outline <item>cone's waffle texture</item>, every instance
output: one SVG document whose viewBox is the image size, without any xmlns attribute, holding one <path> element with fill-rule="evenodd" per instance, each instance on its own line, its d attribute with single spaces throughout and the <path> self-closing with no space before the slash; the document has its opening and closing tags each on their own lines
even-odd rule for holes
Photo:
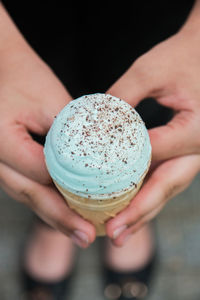
<svg viewBox="0 0 200 300">
<path fill-rule="evenodd" d="M 76 211 L 80 215 L 84 218 L 92 223 L 95 227 L 97 236 L 105 236 L 105 222 L 111 218 L 115 216 L 121 211 L 128 206 L 130 202 L 139 190 L 143 182 L 145 176 L 148 170 L 147 170 L 141 179 L 138 185 L 133 188 L 127 192 L 117 197 L 108 198 L 108 199 L 99 200 L 88 198 L 84 198 L 74 194 L 66 190 L 65 190 L 54 181 L 56 186 L 67 202 L 70 208 Z"/>
</svg>

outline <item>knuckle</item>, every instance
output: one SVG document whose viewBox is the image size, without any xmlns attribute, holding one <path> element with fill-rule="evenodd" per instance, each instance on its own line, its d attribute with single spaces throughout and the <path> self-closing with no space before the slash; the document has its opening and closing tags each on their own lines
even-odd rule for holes
<svg viewBox="0 0 200 300">
<path fill-rule="evenodd" d="M 145 69 L 145 55 L 142 56 L 137 59 L 136 60 L 133 65 L 133 69 L 134 71 L 137 75 L 137 77 L 141 79 L 145 77 L 146 74 Z"/>
<path fill-rule="evenodd" d="M 74 213 L 67 207 L 66 206 L 65 210 L 61 211 L 54 216 L 52 216 L 54 225 L 55 229 L 56 228 L 60 231 L 66 233 L 64 234 L 70 235 L 74 229 L 75 223 L 73 219 L 74 217 Z"/>
<path fill-rule="evenodd" d="M 132 234 L 133 234 L 139 231 L 140 230 L 146 225 L 147 221 L 142 221 L 144 220 L 141 221 L 136 224 L 131 226 L 131 231 L 130 229 L 131 233 Z"/>
<path fill-rule="evenodd" d="M 70 236 L 72 233 L 72 229 L 70 227 L 68 222 L 66 222 L 66 215 L 65 218 L 61 216 L 57 217 L 56 216 L 53 220 L 53 226 L 54 228 L 68 236 Z"/>
<path fill-rule="evenodd" d="M 24 197 L 28 199 L 32 200 L 33 197 L 34 199 L 33 194 L 31 190 L 27 188 L 21 187 L 18 191 L 18 195 L 22 197 Z"/>
<path fill-rule="evenodd" d="M 165 203 L 177 193 L 177 190 L 181 184 L 181 183 L 172 182 L 168 179 L 165 177 L 165 173 L 161 174 L 159 172 L 155 172 L 152 176 L 152 183 L 155 187 L 157 192 L 156 193 L 157 200 L 161 203 L 161 202 Z"/>
<path fill-rule="evenodd" d="M 36 211 L 40 204 L 39 198 L 40 199 L 38 191 L 35 186 L 35 185 L 31 183 L 24 182 L 19 185 L 20 186 L 14 187 L 14 188 L 18 201 L 24 203 L 24 204 L 29 206 L 32 209 Z"/>
<path fill-rule="evenodd" d="M 163 196 L 164 202 L 166 202 L 184 189 L 187 185 L 182 183 L 183 182 L 175 182 L 177 183 L 172 183 L 168 184 L 164 189 L 163 187 Z"/>
<path fill-rule="evenodd" d="M 34 207 L 36 203 L 36 194 L 34 190 L 27 186 L 28 187 L 19 187 L 17 191 L 16 190 L 17 194 L 17 195 L 19 199 L 26 204 L 28 204 Z"/>
</svg>

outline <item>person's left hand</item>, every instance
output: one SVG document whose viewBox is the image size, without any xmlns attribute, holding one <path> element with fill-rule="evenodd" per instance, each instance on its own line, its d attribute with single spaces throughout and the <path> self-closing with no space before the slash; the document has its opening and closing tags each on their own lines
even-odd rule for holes
<svg viewBox="0 0 200 300">
<path fill-rule="evenodd" d="M 153 97 L 162 105 L 172 108 L 175 114 L 172 120 L 165 126 L 158 127 L 150 130 L 149 133 L 152 146 L 153 161 L 154 169 L 152 168 L 141 190 L 126 209 L 125 209 L 114 218 L 108 221 L 106 226 L 107 234 L 113 241 L 115 245 L 122 246 L 129 235 L 135 232 L 157 215 L 164 206 L 168 200 L 185 189 L 191 182 L 195 176 L 200 170 L 200 51 L 200 33 L 198 37 L 195 30 L 184 30 L 158 45 L 137 60 L 129 69 L 107 92 L 121 98 L 134 106 L 138 104 L 143 98 Z"/>
</svg>

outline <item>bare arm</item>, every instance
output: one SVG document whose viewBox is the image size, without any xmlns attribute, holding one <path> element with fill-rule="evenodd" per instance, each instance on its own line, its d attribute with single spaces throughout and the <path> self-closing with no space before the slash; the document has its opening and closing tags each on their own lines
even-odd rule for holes
<svg viewBox="0 0 200 300">
<path fill-rule="evenodd" d="M 33 140 L 29 133 L 33 132 L 40 135 L 45 135 L 53 121 L 54 117 L 71 99 L 71 97 L 65 88 L 52 71 L 27 43 L 7 13 L 2 4 L 0 4 L 0 186 L 10 195 L 15 199 L 26 204 L 38 214 L 42 219 L 55 228 L 61 231 L 70 237 L 75 241 L 79 240 L 78 244 L 83 247 L 87 247 L 95 238 L 95 231 L 94 227 L 69 209 L 63 199 L 54 187 L 48 174 L 45 164 L 43 151 L 43 147 Z"/>
<path fill-rule="evenodd" d="M 135 232 L 157 215 L 165 205 L 167 201 L 185 189 L 191 182 L 195 176 L 200 170 L 200 1 L 197 0 L 191 12 L 189 17 L 179 32 L 167 40 L 159 44 L 142 56 L 136 60 L 126 73 L 110 88 L 109 93 L 113 94 L 126 100 L 133 106 L 137 104 L 144 98 L 154 97 L 160 104 L 172 108 L 175 114 L 172 120 L 166 125 L 151 129 L 149 132 L 153 150 L 153 163 L 158 166 L 151 170 L 148 179 L 138 194 L 132 201 L 129 207 L 122 212 L 107 224 L 107 232 L 110 237 L 116 237 L 115 241 L 116 245 L 122 245 L 126 239 L 126 236 Z M 123 228 L 124 230 L 117 238 L 115 234 L 117 228 Z"/>
</svg>

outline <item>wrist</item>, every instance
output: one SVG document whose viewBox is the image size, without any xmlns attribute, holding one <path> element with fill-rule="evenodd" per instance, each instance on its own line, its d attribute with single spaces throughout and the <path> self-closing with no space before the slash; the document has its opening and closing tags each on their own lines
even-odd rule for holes
<svg viewBox="0 0 200 300">
<path fill-rule="evenodd" d="M 192 9 L 188 17 L 180 30 L 181 33 L 190 34 L 188 35 L 193 34 L 191 35 L 195 34 L 200 35 L 200 0 L 196 0 Z"/>
</svg>

